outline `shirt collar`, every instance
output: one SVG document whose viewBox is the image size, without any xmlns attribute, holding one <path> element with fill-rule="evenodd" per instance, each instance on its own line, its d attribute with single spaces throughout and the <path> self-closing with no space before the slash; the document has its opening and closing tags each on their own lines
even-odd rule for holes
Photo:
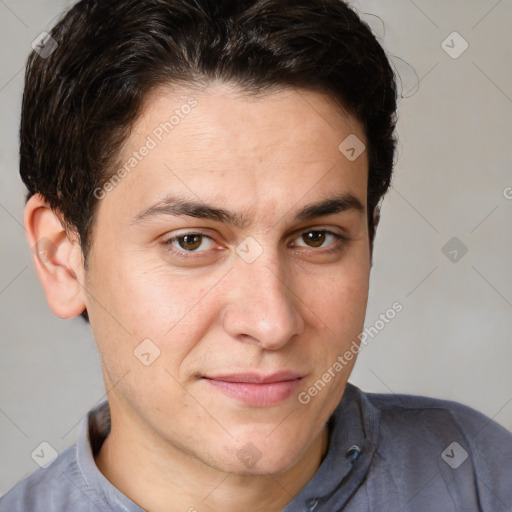
<svg viewBox="0 0 512 512">
<path fill-rule="evenodd" d="M 314 476 L 286 507 L 282 512 L 291 512 L 307 510 L 314 511 L 339 509 L 343 507 L 366 476 L 378 441 L 380 411 L 373 406 L 363 391 L 348 382 L 342 399 L 327 422 L 329 433 L 329 441 L 326 455 Z M 101 498 L 109 507 L 112 512 L 145 512 L 111 484 L 97 468 L 94 457 L 110 431 L 110 412 L 107 400 L 103 402 L 89 412 L 81 422 L 78 433 L 77 452 L 77 462 L 87 485 L 99 493 Z"/>
<path fill-rule="evenodd" d="M 327 452 L 323 461 L 314 476 L 282 512 L 293 512 L 307 510 L 318 512 L 323 511 L 341 510 L 364 479 L 369 469 L 372 457 L 377 446 L 379 431 L 380 411 L 371 404 L 363 391 L 348 382 L 341 401 L 327 422 L 330 434 Z"/>
<path fill-rule="evenodd" d="M 84 479 L 88 487 L 99 494 L 100 498 L 105 504 L 110 512 L 146 512 L 110 483 L 98 468 L 94 459 L 94 455 L 99 452 L 102 444 L 110 431 L 110 412 L 108 401 L 105 400 L 88 412 L 85 418 L 81 421 L 78 432 L 77 451 L 77 462 Z"/>
</svg>

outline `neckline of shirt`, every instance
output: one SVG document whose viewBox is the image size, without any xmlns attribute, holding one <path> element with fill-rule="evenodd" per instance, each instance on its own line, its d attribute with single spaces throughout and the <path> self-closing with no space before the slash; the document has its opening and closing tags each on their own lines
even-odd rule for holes
<svg viewBox="0 0 512 512">
<path fill-rule="evenodd" d="M 282 511 L 291 512 L 307 510 L 319 512 L 328 504 L 326 510 L 333 506 L 342 507 L 365 478 L 378 442 L 380 411 L 371 404 L 363 391 L 348 382 L 342 398 L 327 422 L 329 437 L 326 455 L 314 476 Z M 77 462 L 83 478 L 89 489 L 99 496 L 111 512 L 145 512 L 111 483 L 100 471 L 96 465 L 92 451 L 98 451 L 110 430 L 110 414 L 108 401 L 105 400 L 89 411 L 80 423 L 76 448 Z"/>
</svg>

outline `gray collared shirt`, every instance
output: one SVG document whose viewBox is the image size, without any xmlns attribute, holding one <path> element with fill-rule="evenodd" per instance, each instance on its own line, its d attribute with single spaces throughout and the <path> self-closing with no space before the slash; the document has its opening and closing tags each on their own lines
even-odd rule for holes
<svg viewBox="0 0 512 512">
<path fill-rule="evenodd" d="M 305 487 L 292 499 L 282 512 L 507 512 L 512 511 L 512 434 L 489 418 L 470 408 L 454 402 L 409 395 L 369 394 L 348 383 L 340 403 L 328 421 L 329 441 L 327 454 L 318 470 Z M 77 444 L 61 453 L 49 467 L 39 469 L 17 485 L 0 500 L 0 512 L 145 512 L 110 483 L 97 468 L 93 458 L 110 430 L 109 404 L 105 401 L 87 414 L 80 424 Z M 201 505 L 191 503 L 191 510 L 201 511 Z"/>
</svg>

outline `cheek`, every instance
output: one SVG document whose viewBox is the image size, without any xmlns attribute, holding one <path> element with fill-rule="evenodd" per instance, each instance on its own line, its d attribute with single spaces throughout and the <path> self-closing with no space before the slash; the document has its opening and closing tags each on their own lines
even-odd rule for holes
<svg viewBox="0 0 512 512">
<path fill-rule="evenodd" d="M 124 360 L 133 358 L 133 351 L 144 339 L 151 339 L 164 355 L 171 352 L 173 361 L 179 362 L 201 338 L 213 312 L 204 308 L 201 299 L 209 289 L 208 280 L 181 275 L 172 274 L 167 265 L 148 261 L 129 262 L 119 258 L 114 266 L 103 265 L 96 267 L 102 269 L 101 273 L 94 272 L 94 282 L 91 287 L 91 293 L 96 299 L 92 301 L 90 315 L 92 328 L 104 354 L 111 353 L 113 359 Z M 175 366 L 168 360 L 169 366 Z"/>
<path fill-rule="evenodd" d="M 344 261 L 324 274 L 312 276 L 311 273 L 304 273 L 298 293 L 301 299 L 326 327 L 331 335 L 335 335 L 337 340 L 344 341 L 349 337 L 359 333 L 363 326 L 368 297 L 369 277 L 369 268 L 363 255 L 359 260 L 355 259 Z"/>
<path fill-rule="evenodd" d="M 163 410 L 187 408 L 190 398 L 177 381 L 187 376 L 187 365 L 183 363 L 199 344 L 211 322 L 212 309 L 210 304 L 199 299 L 209 290 L 205 280 L 171 276 L 164 267 L 148 267 L 143 271 L 118 266 L 95 287 L 95 295 L 109 309 L 96 305 L 91 316 L 91 324 L 107 376 L 107 387 L 115 387 L 123 395 L 132 397 L 134 403 L 147 403 Z M 193 415 L 200 414 L 196 410 Z"/>
</svg>

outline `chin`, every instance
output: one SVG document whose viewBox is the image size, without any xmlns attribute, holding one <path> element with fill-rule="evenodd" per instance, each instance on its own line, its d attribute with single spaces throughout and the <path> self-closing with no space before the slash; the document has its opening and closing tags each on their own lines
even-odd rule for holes
<svg viewBox="0 0 512 512">
<path fill-rule="evenodd" d="M 291 460 L 287 458 L 286 460 L 271 460 L 263 461 L 263 458 L 254 463 L 247 463 L 238 461 L 234 464 L 233 461 L 227 461 L 221 466 L 224 466 L 215 468 L 225 472 L 243 476 L 260 476 L 277 475 L 285 472 L 295 465 L 297 461 L 295 458 Z"/>
<path fill-rule="evenodd" d="M 307 446 L 305 443 L 298 446 L 296 440 L 294 444 L 281 440 L 277 440 L 270 442 L 263 437 L 252 441 L 242 443 L 238 442 L 236 446 L 230 445 L 225 447 L 224 453 L 220 454 L 214 467 L 219 470 L 241 475 L 260 475 L 277 474 L 285 472 L 297 463 L 306 450 Z"/>
</svg>

